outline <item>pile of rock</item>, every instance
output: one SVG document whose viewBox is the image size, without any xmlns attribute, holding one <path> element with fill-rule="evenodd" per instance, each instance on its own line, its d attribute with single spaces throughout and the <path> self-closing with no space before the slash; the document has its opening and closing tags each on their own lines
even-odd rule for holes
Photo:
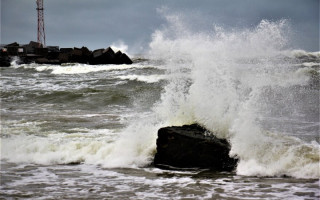
<svg viewBox="0 0 320 200">
<path fill-rule="evenodd" d="M 20 45 L 16 42 L 11 44 L 6 45 L 1 47 L 0 56 L 0 66 L 10 66 L 10 60 L 15 56 L 19 57 L 20 63 L 32 63 L 32 62 L 40 64 L 51 64 L 74 63 L 81 63 L 94 65 L 99 64 L 133 64 L 132 60 L 124 53 L 120 51 L 114 52 L 111 47 L 104 49 L 98 49 L 91 52 L 87 47 L 77 48 L 60 48 L 60 50 L 58 46 L 49 46 L 44 48 L 41 44 L 32 41 L 26 45 Z"/>
<path fill-rule="evenodd" d="M 124 53 L 120 52 L 122 51 L 118 51 L 115 53 L 111 48 L 111 47 L 106 48 L 108 49 L 99 49 L 92 52 L 92 54 L 91 58 L 89 62 L 91 64 L 107 64 L 105 63 L 112 64 L 132 64 L 132 60 Z"/>
</svg>

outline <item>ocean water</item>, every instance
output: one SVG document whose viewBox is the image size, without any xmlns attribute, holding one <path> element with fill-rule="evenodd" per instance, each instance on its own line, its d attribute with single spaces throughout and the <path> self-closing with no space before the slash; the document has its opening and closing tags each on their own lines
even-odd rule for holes
<svg viewBox="0 0 320 200">
<path fill-rule="evenodd" d="M 15 61 L 10 68 L 1 68 L 1 177 L 0 196 L 4 199 L 274 199 L 320 199 L 319 132 L 319 70 L 320 52 L 309 52 L 289 48 L 290 41 L 287 37 L 289 29 L 285 21 L 272 22 L 264 20 L 256 28 L 227 31 L 216 25 L 211 32 L 196 32 L 189 30 L 176 16 L 167 16 L 168 25 L 154 32 L 148 53 L 139 57 L 132 56 L 135 61 L 133 65 L 106 65 L 66 64 L 61 66 L 30 64 L 17 65 Z M 206 170 L 171 171 L 154 168 L 151 163 L 156 150 L 157 129 L 165 126 L 189 124 L 196 122 L 215 133 L 218 137 L 227 139 L 231 145 L 230 156 L 240 159 L 235 172 L 214 172 Z"/>
</svg>

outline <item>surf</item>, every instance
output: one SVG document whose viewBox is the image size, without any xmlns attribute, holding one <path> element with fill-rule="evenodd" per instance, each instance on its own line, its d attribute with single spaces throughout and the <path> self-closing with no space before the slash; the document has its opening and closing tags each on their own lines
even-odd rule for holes
<svg viewBox="0 0 320 200">
<path fill-rule="evenodd" d="M 162 95 L 161 102 L 155 109 L 169 125 L 182 125 L 196 122 L 215 133 L 219 137 L 228 139 L 232 145 L 230 155 L 239 159 L 237 174 L 252 176 L 280 176 L 284 175 L 302 178 L 319 178 L 319 139 L 317 133 L 319 129 L 319 90 L 309 88 L 311 77 L 306 73 L 301 73 L 301 69 L 292 67 L 294 63 L 301 62 L 297 57 L 309 58 L 315 60 L 319 59 L 319 53 L 300 51 L 290 49 L 290 26 L 286 20 L 274 21 L 262 20 L 256 27 L 245 29 L 227 31 L 218 26 L 213 26 L 211 33 L 204 33 L 188 30 L 186 24 L 175 15 L 167 16 L 168 26 L 154 33 L 150 44 L 152 57 L 167 61 L 166 65 L 172 76 Z M 267 117 L 294 119 L 299 122 L 308 121 L 313 127 L 313 138 L 305 142 L 303 134 L 308 134 L 308 130 L 300 132 L 300 137 L 296 137 L 298 129 L 290 128 L 280 130 L 271 123 L 266 127 Z M 310 121 L 306 120 L 308 115 L 313 116 Z M 273 101 L 267 101 L 269 97 L 273 97 Z M 282 122 L 282 126 L 290 126 Z M 307 106 L 307 102 L 313 102 Z"/>
<path fill-rule="evenodd" d="M 69 112 L 71 119 L 73 113 L 86 115 L 74 124 L 82 124 L 92 116 L 98 116 L 102 123 L 113 122 L 111 128 L 92 129 L 63 127 L 56 130 L 47 131 L 42 123 L 48 122 L 36 122 L 31 126 L 23 121 L 6 122 L 2 124 L 7 135 L 1 139 L 2 158 L 11 162 L 22 162 L 42 164 L 57 164 L 80 163 L 98 165 L 106 168 L 129 167 L 134 168 L 148 166 L 152 161 L 156 147 L 157 129 L 167 126 L 198 123 L 215 133 L 217 137 L 228 139 L 231 144 L 230 156 L 239 158 L 236 174 L 248 176 L 290 176 L 300 178 L 319 178 L 319 96 L 319 90 L 311 84 L 316 83 L 319 69 L 316 65 L 307 63 L 316 63 L 320 57 L 318 52 L 307 52 L 290 48 L 290 26 L 286 20 L 274 21 L 263 20 L 256 26 L 240 29 L 226 30 L 221 26 L 213 24 L 210 31 L 194 30 L 178 15 L 166 14 L 167 23 L 154 32 L 151 39 L 147 62 L 134 64 L 129 66 L 70 64 L 63 66 L 39 65 L 35 64 L 21 65 L 15 63 L 13 67 L 19 70 L 34 70 L 35 72 L 56 77 L 64 77 L 63 81 L 50 83 L 52 90 L 58 90 L 61 85 L 69 89 L 61 83 L 75 79 L 72 89 L 67 95 L 79 92 L 88 99 L 79 98 L 79 102 L 86 104 L 91 95 L 98 95 L 95 99 L 109 109 L 109 113 L 97 112 L 81 113 L 82 104 L 76 105 L 69 102 L 68 106 L 75 109 Z M 112 105 L 106 101 L 111 95 L 107 92 L 100 96 L 101 91 L 107 91 L 104 87 L 114 80 L 112 87 L 120 87 L 126 98 L 111 98 Z M 75 84 L 94 74 L 97 79 L 87 85 Z M 41 92 L 49 87 L 35 84 L 30 86 L 29 82 L 24 82 L 26 87 L 40 87 Z M 86 90 L 94 86 L 95 81 L 100 84 L 98 91 Z M 63 124 L 70 119 L 55 117 Z M 141 71 L 155 69 L 149 74 Z M 84 87 L 86 94 L 76 87 Z M 61 95 L 52 91 L 52 96 Z M 111 76 L 101 78 L 101 74 Z M 108 84 L 100 80 L 108 79 Z M 53 102 L 57 107 L 61 102 Z"/>
</svg>

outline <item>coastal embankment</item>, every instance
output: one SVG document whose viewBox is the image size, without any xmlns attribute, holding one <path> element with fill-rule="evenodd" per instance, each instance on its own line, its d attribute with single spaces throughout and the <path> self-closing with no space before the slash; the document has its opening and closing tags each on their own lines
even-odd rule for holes
<svg viewBox="0 0 320 200">
<path fill-rule="evenodd" d="M 9 44 L 0 46 L 0 67 L 9 67 L 11 62 L 14 57 L 18 57 L 18 64 L 27 64 L 31 63 L 44 64 L 52 64 L 75 63 L 80 63 L 93 65 L 102 64 L 133 64 L 132 60 L 128 56 L 128 55 L 120 51 L 115 52 L 111 47 L 104 49 L 98 49 L 91 51 L 86 47 L 76 48 L 78 47 L 70 48 L 59 48 L 59 46 L 50 46 L 44 47 L 40 44 L 36 42 L 30 41 L 30 43 L 25 45 L 21 45 L 16 42 Z"/>
</svg>

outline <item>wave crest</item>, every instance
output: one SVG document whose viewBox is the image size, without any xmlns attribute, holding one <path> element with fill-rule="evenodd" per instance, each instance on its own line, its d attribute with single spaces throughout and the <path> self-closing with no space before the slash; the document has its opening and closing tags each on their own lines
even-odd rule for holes
<svg viewBox="0 0 320 200">
<path fill-rule="evenodd" d="M 310 89 L 305 93 L 301 90 L 296 90 L 292 88 L 307 87 L 310 77 L 302 73 L 297 74 L 296 70 L 293 66 L 294 60 L 287 59 L 287 52 L 293 52 L 288 48 L 289 42 L 290 26 L 286 20 L 274 21 L 262 20 L 258 26 L 248 29 L 226 31 L 222 28 L 217 26 L 209 33 L 191 32 L 179 17 L 175 15 L 168 17 L 168 26 L 156 31 L 150 44 L 152 58 L 161 59 L 165 61 L 167 69 L 170 74 L 169 83 L 166 87 L 161 99 L 161 103 L 155 109 L 162 119 L 172 125 L 180 125 L 195 122 L 200 123 L 208 129 L 216 133 L 218 137 L 226 138 L 230 141 L 232 146 L 231 155 L 239 157 L 240 161 L 237 171 L 238 174 L 249 175 L 271 176 L 286 175 L 300 177 L 320 177 L 319 168 L 319 159 L 317 159 L 319 145 L 316 141 L 312 145 L 302 141 L 294 143 L 289 131 L 283 133 L 271 124 L 268 128 L 265 124 L 268 117 L 283 118 L 281 117 L 296 118 L 303 121 L 307 119 L 296 115 L 308 115 L 308 109 L 315 109 L 315 113 L 319 110 L 317 104 L 307 107 L 304 102 L 317 98 L 319 91 Z M 285 95 L 287 99 L 277 104 L 273 104 L 267 100 L 270 96 L 277 100 L 279 94 Z M 276 133 L 276 137 L 270 135 L 268 129 Z M 309 122 L 318 127 L 317 120 Z M 300 99 L 295 97 L 309 94 Z M 287 102 L 293 103 L 289 106 Z M 278 110 L 282 111 L 280 116 Z"/>
</svg>

